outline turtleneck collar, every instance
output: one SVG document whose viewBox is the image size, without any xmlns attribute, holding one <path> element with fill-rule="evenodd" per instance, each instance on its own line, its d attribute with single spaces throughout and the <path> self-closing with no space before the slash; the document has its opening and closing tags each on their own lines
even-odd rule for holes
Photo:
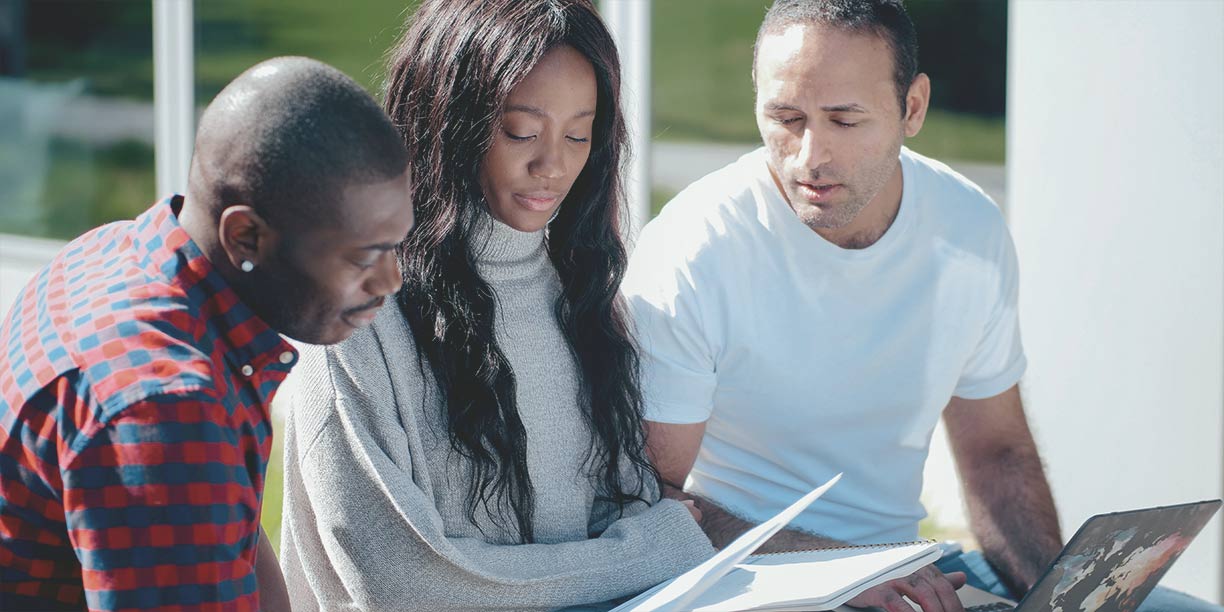
<svg viewBox="0 0 1224 612">
<path fill-rule="evenodd" d="M 477 225 L 472 241 L 479 272 L 489 282 L 519 279 L 534 276 L 545 266 L 550 265 L 545 246 L 545 229 L 532 232 L 523 232 L 509 226 L 496 219 L 491 215 L 485 214 Z"/>
</svg>

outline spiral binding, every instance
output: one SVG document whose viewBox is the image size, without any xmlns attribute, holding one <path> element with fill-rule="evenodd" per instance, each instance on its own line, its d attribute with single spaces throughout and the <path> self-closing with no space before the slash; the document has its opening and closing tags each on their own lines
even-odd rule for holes
<svg viewBox="0 0 1224 612">
<path fill-rule="evenodd" d="M 783 551 L 750 554 L 749 558 L 764 557 L 826 551 L 858 550 L 865 549 L 883 549 L 928 544 L 936 544 L 938 540 L 932 539 L 922 539 L 913 541 L 871 544 L 848 544 L 840 546 L 812 548 Z"/>
</svg>

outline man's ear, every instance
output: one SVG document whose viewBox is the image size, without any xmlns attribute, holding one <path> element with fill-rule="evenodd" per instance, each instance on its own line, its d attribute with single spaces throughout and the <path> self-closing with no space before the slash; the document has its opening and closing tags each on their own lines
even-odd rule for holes
<svg viewBox="0 0 1224 612">
<path fill-rule="evenodd" d="M 221 246 L 225 252 L 230 265 L 237 269 L 246 271 L 243 266 L 244 261 L 257 268 L 275 241 L 275 233 L 267 222 L 249 205 L 239 204 L 226 207 L 220 215 L 218 233 Z"/>
<path fill-rule="evenodd" d="M 928 76 L 924 73 L 919 73 L 914 79 L 910 86 L 906 96 L 906 112 L 903 122 L 906 137 L 912 137 L 917 135 L 923 126 L 929 106 L 931 84 Z"/>
</svg>

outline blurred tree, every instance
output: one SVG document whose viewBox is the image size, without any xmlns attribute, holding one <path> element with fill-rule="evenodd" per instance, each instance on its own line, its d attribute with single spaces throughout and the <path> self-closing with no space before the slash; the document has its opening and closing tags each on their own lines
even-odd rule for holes
<svg viewBox="0 0 1224 612">
<path fill-rule="evenodd" d="M 919 69 L 932 78 L 932 106 L 945 110 L 1001 117 L 1005 113 L 1007 40 L 1007 0 L 909 0 L 906 6 L 916 27 L 919 44 Z"/>
<path fill-rule="evenodd" d="M 87 93 L 152 99 L 152 2 L 148 0 L 34 0 L 26 5 L 25 38 L 27 42 L 26 68 L 29 78 L 44 81 L 68 81 L 85 75 L 89 78 Z"/>
<path fill-rule="evenodd" d="M 0 0 L 0 76 L 23 76 L 25 69 L 25 0 Z"/>
</svg>

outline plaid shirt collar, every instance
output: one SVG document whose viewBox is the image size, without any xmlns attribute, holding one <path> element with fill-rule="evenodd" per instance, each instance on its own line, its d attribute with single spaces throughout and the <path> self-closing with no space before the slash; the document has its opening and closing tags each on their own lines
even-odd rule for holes
<svg viewBox="0 0 1224 612">
<path fill-rule="evenodd" d="M 184 289 L 205 325 L 214 329 L 218 338 L 225 344 L 224 359 L 236 375 L 253 380 L 263 402 L 268 402 L 277 385 L 262 383 L 282 381 L 298 358 L 298 352 L 244 303 L 181 226 L 177 217 L 183 204 L 183 196 L 175 195 L 158 203 L 137 218 L 132 247 L 144 269 L 152 278 L 161 278 Z"/>
</svg>

